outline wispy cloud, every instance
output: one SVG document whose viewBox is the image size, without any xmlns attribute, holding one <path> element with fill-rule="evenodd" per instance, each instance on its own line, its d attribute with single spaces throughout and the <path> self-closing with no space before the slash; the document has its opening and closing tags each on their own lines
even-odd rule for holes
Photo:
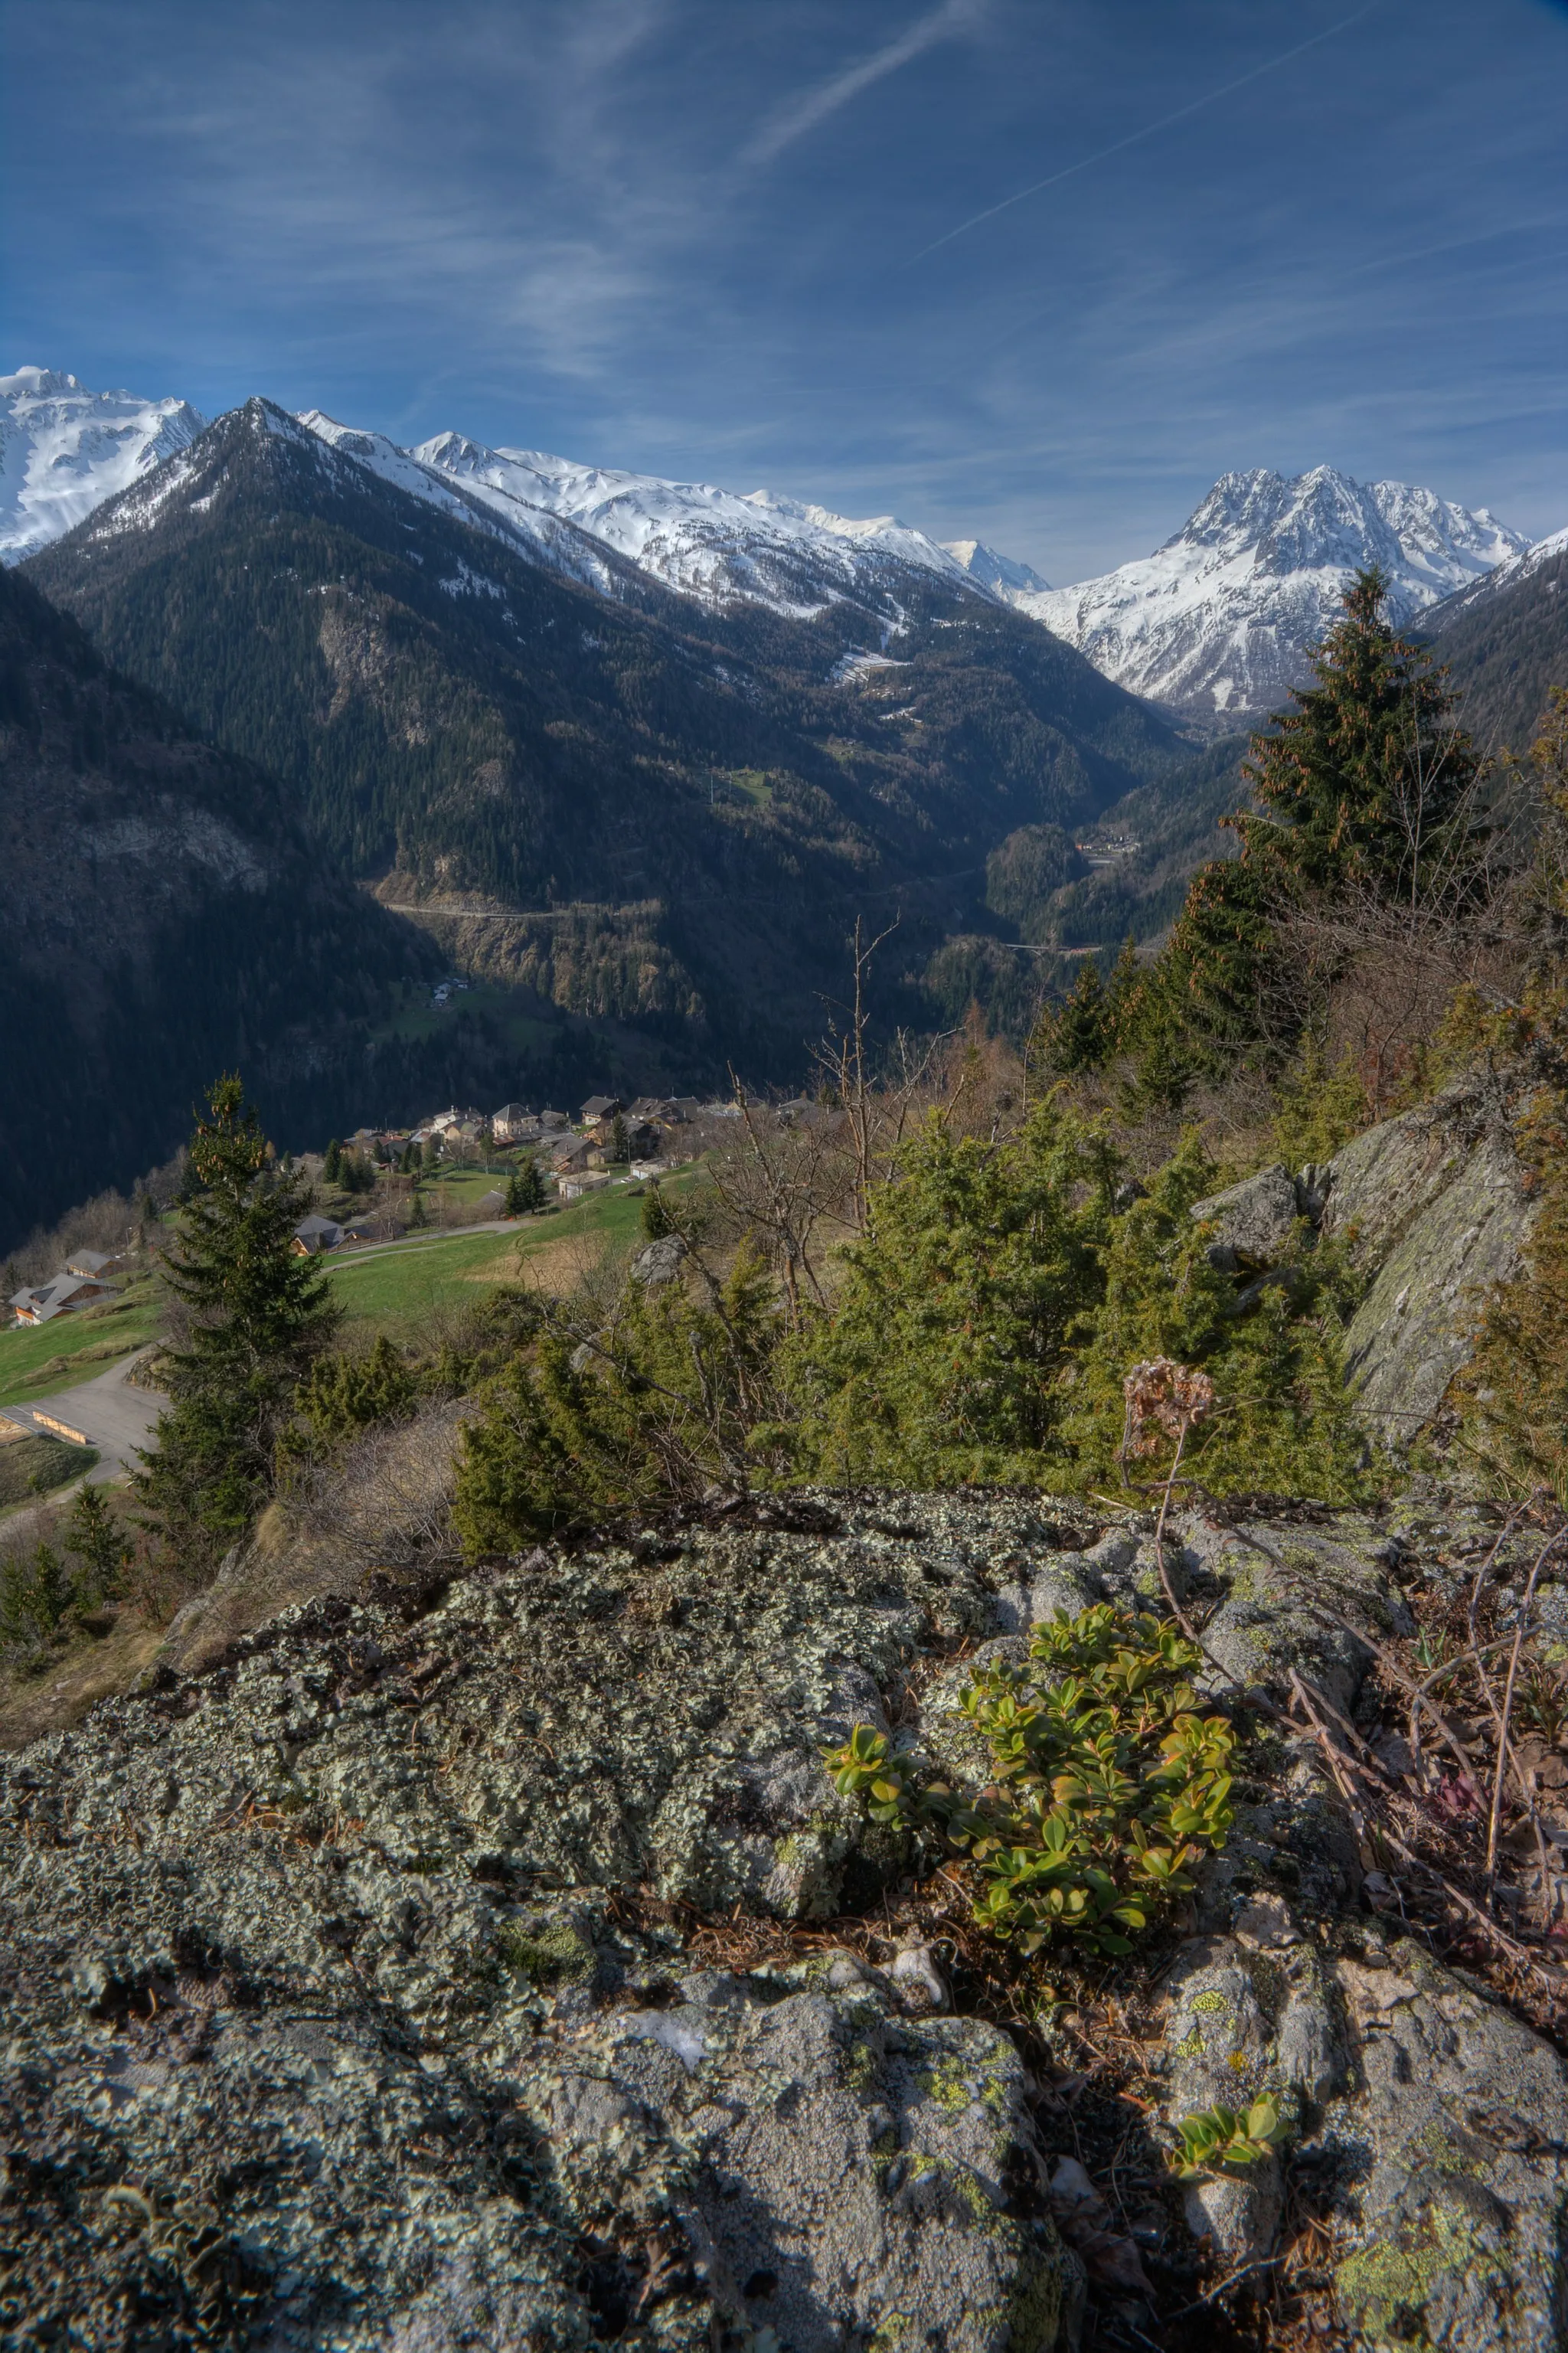
<svg viewBox="0 0 1568 2353">
<path fill-rule="evenodd" d="M 1068 165 L 1021 189 L 965 219 L 911 256 L 911 263 L 923 259 L 1012 207 L 1146 141 L 1237 91 L 1367 17 L 1382 0 L 1366 0 L 1366 4 L 1343 18 L 1191 101 Z"/>
<path fill-rule="evenodd" d="M 916 20 L 904 33 L 867 58 L 830 77 L 772 112 L 742 151 L 742 161 L 755 165 L 764 165 L 867 90 L 944 39 L 960 36 L 975 27 L 984 12 L 987 0 L 942 0 L 942 4 Z"/>
</svg>

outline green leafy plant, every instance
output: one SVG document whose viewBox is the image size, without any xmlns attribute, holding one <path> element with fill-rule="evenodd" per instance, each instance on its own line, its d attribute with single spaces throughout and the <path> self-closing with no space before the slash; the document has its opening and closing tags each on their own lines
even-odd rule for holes
<svg viewBox="0 0 1568 2353">
<path fill-rule="evenodd" d="M 1179 2146 L 1173 2160 L 1181 2179 L 1190 2179 L 1205 2173 L 1237 2171 L 1268 2156 L 1289 2129 L 1272 2095 L 1265 2094 L 1238 2113 L 1220 2105 L 1182 2117 L 1176 2126 Z"/>
<path fill-rule="evenodd" d="M 1174 1625 L 1101 1604 L 1069 1620 L 1063 1612 L 1036 1632 L 1026 1666 L 991 1666 L 973 1678 L 963 1708 L 989 1747 L 992 1770 L 986 1787 L 966 1796 L 921 1775 L 915 1760 L 863 1724 L 826 1759 L 842 1793 L 863 1799 L 875 1820 L 939 1836 L 973 1866 L 976 1922 L 1029 1954 L 1060 1936 L 1109 1954 L 1124 1954 L 1163 1905 L 1191 1889 L 1190 1869 L 1205 1850 L 1221 1848 L 1233 1819 L 1228 1800 L 1235 1734 L 1224 1716 L 1200 1715 L 1188 1678 L 1203 1656 Z"/>
</svg>

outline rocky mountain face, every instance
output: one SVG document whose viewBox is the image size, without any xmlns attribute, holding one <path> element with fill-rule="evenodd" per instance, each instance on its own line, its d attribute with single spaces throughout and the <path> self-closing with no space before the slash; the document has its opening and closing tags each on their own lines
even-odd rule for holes
<svg viewBox="0 0 1568 2353">
<path fill-rule="evenodd" d="M 947 574 L 904 565 L 891 616 L 887 584 L 803 611 L 675 594 L 619 548 L 592 501 L 553 520 L 551 560 L 501 509 L 483 469 L 419 463 L 363 437 L 325 435 L 253 401 L 31 562 L 30 577 L 79 617 L 108 656 L 171 698 L 204 733 L 264 764 L 298 792 L 319 841 L 395 904 L 456 936 L 474 968 L 550 984 L 578 1009 L 626 1018 L 761 1075 L 793 1075 L 862 907 L 905 911 L 900 949 L 916 960 L 984 895 L 986 856 L 1021 825 L 1089 818 L 1142 780 L 1176 774 L 1187 750 L 1164 722 L 1042 630 Z"/>
<path fill-rule="evenodd" d="M 1155 554 L 1090 581 L 1054 590 L 997 592 L 1079 649 L 1119 683 L 1196 718 L 1225 727 L 1270 710 L 1310 674 L 1309 653 L 1338 616 L 1342 596 L 1356 570 L 1377 565 L 1388 578 L 1390 611 L 1402 625 L 1528 549 L 1529 542 L 1482 510 L 1473 513 L 1423 489 L 1386 481 L 1364 486 L 1329 467 L 1288 480 L 1266 470 L 1224 475 L 1180 531 Z"/>
<path fill-rule="evenodd" d="M 1559 532 L 1427 612 L 1421 626 L 1464 699 L 1465 721 L 1480 744 L 1523 753 L 1532 740 L 1547 710 L 1551 687 L 1568 684 L 1568 532 Z"/>
<path fill-rule="evenodd" d="M 29 365 L 0 379 L 0 561 L 14 562 L 64 534 L 109 496 L 131 485 L 195 438 L 205 421 L 187 403 L 174 398 L 149 401 L 124 391 L 92 394 L 69 375 Z"/>
</svg>

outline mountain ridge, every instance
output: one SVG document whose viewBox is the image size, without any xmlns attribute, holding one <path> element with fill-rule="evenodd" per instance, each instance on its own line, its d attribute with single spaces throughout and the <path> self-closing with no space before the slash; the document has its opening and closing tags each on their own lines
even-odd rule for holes
<svg viewBox="0 0 1568 2353">
<path fill-rule="evenodd" d="M 298 792 L 325 850 L 401 904 L 428 907 L 432 928 L 500 978 L 540 981 L 563 1010 L 637 1022 L 762 1079 L 792 1077 L 843 974 L 846 938 L 863 906 L 903 914 L 899 953 L 910 973 L 984 897 L 985 860 L 1019 826 L 1081 823 L 1189 754 L 1168 723 L 1022 616 L 931 569 L 876 561 L 872 577 L 803 617 L 760 599 L 701 604 L 599 543 L 591 583 L 573 574 L 445 476 L 400 481 L 404 452 L 319 433 L 259 399 L 219 419 L 194 442 L 29 562 L 28 575 L 82 621 L 108 656 L 173 701 L 199 730 L 259 761 Z M 889 1018 L 918 1017 L 889 978 Z M 453 904 L 479 898 L 495 911 L 474 918 Z"/>
</svg>

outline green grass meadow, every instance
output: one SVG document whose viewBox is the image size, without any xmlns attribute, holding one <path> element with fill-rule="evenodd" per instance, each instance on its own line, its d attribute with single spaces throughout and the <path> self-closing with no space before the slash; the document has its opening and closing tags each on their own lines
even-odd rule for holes
<svg viewBox="0 0 1568 2353">
<path fill-rule="evenodd" d="M 153 1285 L 145 1276 L 129 1284 L 120 1299 L 75 1314 L 63 1315 L 42 1326 L 19 1326 L 0 1330 L 0 1405 L 28 1404 L 95 1377 L 153 1336 L 157 1321 Z"/>
<path fill-rule="evenodd" d="M 521 1261 L 570 1237 L 599 1236 L 622 1248 L 634 1244 L 641 1233 L 641 1196 L 619 1187 L 592 1196 L 556 1213 L 521 1221 L 501 1233 L 416 1239 L 372 1255 L 332 1259 L 328 1269 L 348 1325 L 385 1332 L 393 1338 L 417 1339 L 433 1315 L 475 1299 L 479 1286 L 518 1280 Z"/>
</svg>

